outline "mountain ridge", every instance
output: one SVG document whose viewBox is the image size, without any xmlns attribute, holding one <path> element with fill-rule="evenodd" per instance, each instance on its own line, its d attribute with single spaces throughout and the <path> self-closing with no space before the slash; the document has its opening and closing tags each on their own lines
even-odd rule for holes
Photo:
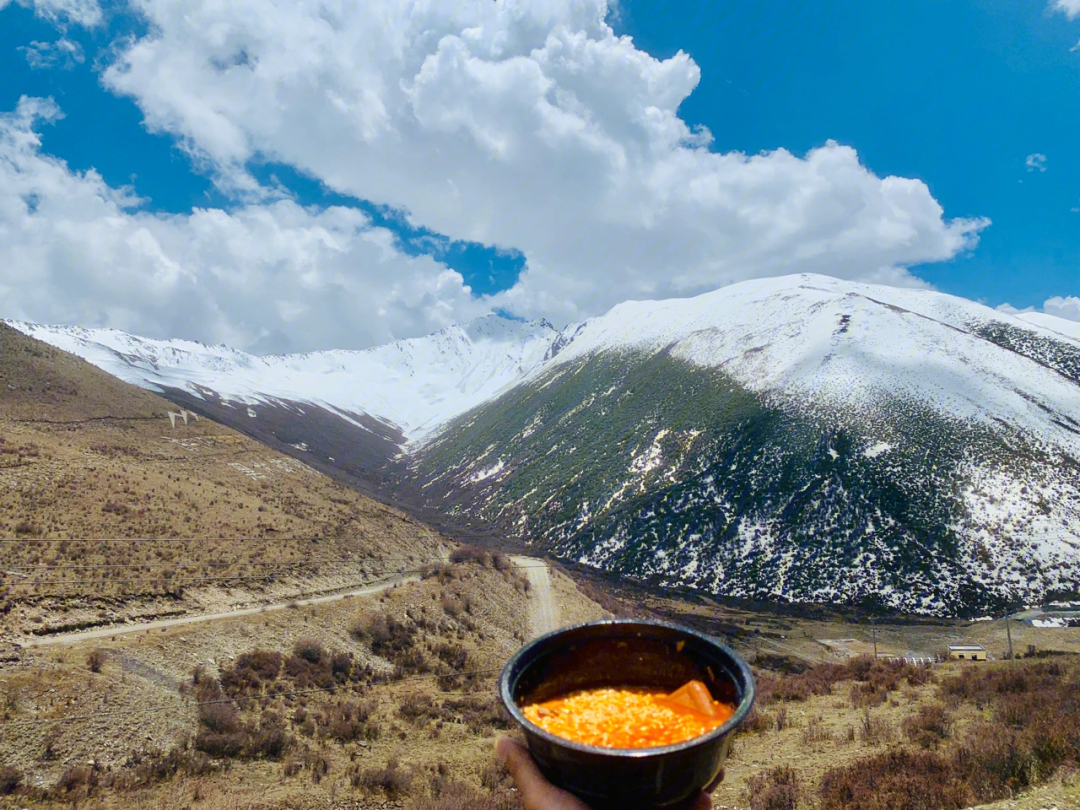
<svg viewBox="0 0 1080 810">
<path fill-rule="evenodd" d="M 940 293 L 800 275 L 746 282 L 689 299 L 622 303 L 604 315 L 557 331 L 548 323 L 488 319 L 369 351 L 383 365 L 357 363 L 356 353 L 330 352 L 288 357 L 297 376 L 254 393 L 250 378 L 223 390 L 204 383 L 229 379 L 218 370 L 166 371 L 148 355 L 112 353 L 107 360 L 146 385 L 171 384 L 165 394 L 194 408 L 214 407 L 216 416 L 265 441 L 318 457 L 316 467 L 336 470 L 361 488 L 453 531 L 475 533 L 631 576 L 754 598 L 857 601 L 922 612 L 965 613 L 1075 592 L 1080 581 L 1080 495 L 1073 470 L 1080 470 L 1080 342 L 1050 316 L 1011 315 Z M 103 352 L 93 335 L 24 324 L 23 328 L 94 354 Z M 260 358 L 265 367 L 281 370 L 283 358 Z"/>
</svg>

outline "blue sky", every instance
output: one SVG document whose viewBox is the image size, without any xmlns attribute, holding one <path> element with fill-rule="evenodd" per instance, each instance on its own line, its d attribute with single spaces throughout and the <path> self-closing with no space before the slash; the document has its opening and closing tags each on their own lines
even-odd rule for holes
<svg viewBox="0 0 1080 810">
<path fill-rule="evenodd" d="M 533 35 L 538 18 L 584 34 L 617 65 L 607 85 L 581 86 L 581 71 L 562 73 L 538 57 L 547 88 L 561 112 L 576 111 L 617 149 L 634 156 L 648 108 L 667 116 L 648 133 L 653 151 L 664 127 L 687 127 L 660 158 L 640 157 L 642 183 L 626 199 L 647 196 L 670 157 L 767 153 L 761 164 L 791 175 L 772 197 L 741 175 L 731 181 L 752 202 L 744 212 L 728 197 L 685 234 L 669 189 L 648 212 L 613 213 L 621 198 L 585 181 L 606 175 L 573 148 L 551 147 L 551 137 L 534 141 L 529 105 L 479 109 L 446 92 L 424 107 L 425 72 L 414 67 L 386 85 L 411 83 L 409 121 L 396 121 L 397 151 L 363 131 L 364 81 L 340 86 L 323 72 L 306 78 L 314 91 L 351 110 L 348 124 L 309 114 L 305 142 L 297 144 L 304 115 L 282 124 L 283 112 L 236 105 L 192 112 L 191 100 L 234 91 L 212 83 L 246 68 L 247 53 L 275 36 L 228 17 L 236 41 L 252 37 L 238 62 L 220 65 L 222 43 L 201 45 L 171 34 L 182 29 L 167 0 L 146 0 L 137 14 L 121 3 L 105 4 L 98 25 L 81 25 L 70 8 L 97 7 L 93 0 L 28 0 L 0 5 L 0 114 L 15 111 L 21 97 L 52 98 L 64 116 L 28 124 L 40 138 L 20 176 L 27 177 L 54 157 L 66 162 L 70 181 L 85 190 L 88 169 L 98 172 L 104 193 L 129 186 L 144 202 L 116 209 L 153 235 L 155 262 L 168 264 L 179 304 L 156 302 L 164 314 L 179 305 L 207 310 L 184 319 L 147 315 L 137 299 L 116 305 L 92 273 L 75 285 L 85 300 L 55 300 L 0 283 L 19 304 L 1 315 L 88 321 L 159 334 L 176 329 L 265 351 L 366 344 L 423 331 L 487 308 L 565 321 L 595 313 L 623 298 L 689 294 L 755 275 L 804 269 L 829 273 L 831 245 L 866 245 L 835 258 L 836 275 L 895 283 L 928 282 L 940 290 L 987 303 L 1040 308 L 1048 298 L 1080 296 L 1080 49 L 1080 22 L 1032 0 L 913 0 L 907 4 L 625 0 L 605 17 L 614 37 L 578 6 L 602 8 L 598 0 L 536 0 L 544 13 L 500 23 Z M 354 335 L 310 323 L 316 300 L 274 301 L 279 320 L 264 324 L 255 310 L 231 305 L 221 285 L 227 258 L 169 248 L 182 237 L 154 229 L 196 226 L 195 210 L 226 211 L 230 228 L 270 211 L 285 196 L 308 212 L 288 212 L 288 238 L 302 244 L 312 232 L 379 245 L 380 274 L 310 282 L 318 256 L 264 259 L 279 285 L 301 277 L 331 300 L 372 298 L 371 326 Z M 725 227 L 710 233 L 709 217 L 775 224 L 810 183 L 819 200 L 796 217 L 807 234 L 784 235 L 792 247 L 778 251 L 767 233 L 758 244 L 735 244 Z M 74 245 L 62 257 L 39 256 L 41 277 L 70 290 Z M 892 175 L 922 182 L 909 208 L 871 186 Z M 205 76 L 163 71 L 183 59 L 217 61 Z M 916 220 L 905 239 L 889 241 L 875 223 L 894 214 L 899 227 Z M 55 241 L 76 230 L 59 212 L 43 227 Z M 815 210 L 861 196 L 818 230 Z M 332 208 L 355 209 L 368 223 L 325 223 Z M 464 35 L 474 58 L 519 74 Z M 448 289 L 443 266 L 459 272 L 469 290 Z M 318 40 L 338 57 L 357 43 Z M 863 225 L 848 227 L 844 211 L 865 211 Z M 269 108 L 292 89 L 278 81 Z M 455 33 L 466 24 L 441 17 L 438 24 Z M 80 212 L 79 228 L 94 231 L 90 213 Z M 344 247 L 355 265 L 375 261 Z M 419 279 L 404 293 L 394 277 Z M 727 250 L 746 261 L 711 259 Z M 620 35 L 632 36 L 634 51 L 619 45 Z M 307 11 L 282 9 L 282 21 Z M 535 58 L 536 42 L 521 53 Z M 707 130 L 712 143 L 693 139 Z"/>
<path fill-rule="evenodd" d="M 856 147 L 864 164 L 878 175 L 894 174 L 922 179 L 950 216 L 988 216 L 994 224 L 982 233 L 978 249 L 951 261 L 915 266 L 914 272 L 944 291 L 996 305 L 1037 306 L 1050 296 L 1080 295 L 1080 212 L 1080 155 L 1074 134 L 1080 131 L 1080 51 L 1072 50 L 1080 36 L 1080 23 L 1071 24 L 1040 0 L 915 0 L 901 4 L 843 1 L 824 3 L 761 2 L 720 4 L 703 0 L 645 0 L 626 3 L 620 27 L 649 52 L 663 57 L 683 48 L 701 65 L 702 83 L 679 110 L 688 122 L 706 124 L 716 136 L 716 149 L 754 152 L 785 146 L 799 154 L 831 138 Z M 1028 155 L 1044 155 L 1045 172 L 1026 166 Z"/>
</svg>

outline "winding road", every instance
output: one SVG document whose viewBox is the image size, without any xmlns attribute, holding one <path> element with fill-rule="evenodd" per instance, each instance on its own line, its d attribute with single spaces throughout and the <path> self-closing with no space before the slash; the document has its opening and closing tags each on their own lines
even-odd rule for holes
<svg viewBox="0 0 1080 810">
<path fill-rule="evenodd" d="M 514 555 L 511 560 L 524 571 L 530 583 L 529 618 L 529 638 L 531 639 L 555 630 L 559 625 L 558 607 L 552 591 L 549 567 L 541 560 L 534 558 Z"/>
<path fill-rule="evenodd" d="M 419 581 L 418 574 L 394 577 L 353 590 L 323 596 L 307 598 L 293 598 L 286 602 L 276 603 L 218 613 L 181 617 L 128 625 L 118 625 L 99 629 L 76 632 L 26 640 L 20 643 L 23 648 L 31 648 L 74 644 L 84 640 L 97 639 L 166 628 L 234 618 L 277 611 L 289 608 L 327 603 L 352 597 L 374 595 L 391 588 L 396 584 Z"/>
<path fill-rule="evenodd" d="M 420 576 L 411 574 L 396 576 L 355 589 L 323 596 L 304 598 L 293 598 L 288 601 L 216 613 L 179 617 L 135 624 L 118 625 L 24 640 L 20 642 L 23 649 L 75 644 L 84 641 L 214 621 L 225 620 L 305 606 L 327 603 L 348 598 L 375 595 L 402 583 L 420 581 Z M 530 639 L 552 631 L 559 626 L 559 610 L 552 588 L 549 568 L 542 560 L 516 555 L 511 560 L 525 572 L 530 584 L 528 630 Z"/>
</svg>

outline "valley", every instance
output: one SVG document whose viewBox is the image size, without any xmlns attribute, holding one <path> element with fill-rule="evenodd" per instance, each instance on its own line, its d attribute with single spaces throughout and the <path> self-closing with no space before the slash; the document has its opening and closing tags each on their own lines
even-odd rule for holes
<svg viewBox="0 0 1080 810">
<path fill-rule="evenodd" d="M 574 356 L 556 340 L 527 357 L 561 362 L 518 383 L 476 388 L 490 403 L 468 409 L 416 444 L 389 419 L 295 400 L 238 401 L 189 387 L 165 390 L 169 400 L 125 383 L 74 357 L 0 325 L 0 484 L 0 808 L 216 810 L 518 810 L 521 802 L 491 752 L 495 739 L 513 731 L 493 687 L 503 664 L 525 641 L 559 626 L 615 615 L 684 623 L 721 639 L 751 661 L 761 690 L 757 710 L 736 739 L 714 807 L 782 810 L 762 798 L 809 810 L 850 810 L 833 786 L 883 779 L 873 768 L 928 769 L 914 782 L 882 782 L 883 803 L 930 783 L 942 809 L 1046 810 L 1080 807 L 1072 737 L 1049 749 L 1036 744 L 1054 728 L 1071 735 L 1080 669 L 1080 627 L 1037 625 L 1031 611 L 1009 621 L 971 613 L 1013 603 L 982 599 L 972 567 L 932 528 L 956 520 L 948 493 L 962 484 L 969 459 L 1012 453 L 1013 473 L 1071 498 L 1048 465 L 1065 451 L 1025 432 L 993 433 L 973 422 L 900 409 L 868 434 L 861 422 L 838 427 L 809 414 L 797 417 L 728 370 L 703 370 L 668 351 Z M 991 566 L 997 553 L 1037 562 L 1027 595 L 1071 594 L 1069 545 L 1021 545 L 1020 522 L 986 553 L 982 578 L 1030 576 L 1029 569 Z M 761 527 L 762 545 L 750 545 L 737 516 L 771 509 L 800 521 Z M 994 661 L 907 663 L 942 656 L 956 643 L 984 645 Z M 743 584 L 783 580 L 785 587 L 715 587 L 717 569 Z M 1041 344 L 1023 349 L 1071 374 L 1067 361 Z M 933 600 L 915 604 L 880 597 L 907 588 Z M 1008 746 L 998 738 L 990 720 L 1010 728 Z M 622 537 L 649 537 L 649 545 L 618 544 Z M 930 478 L 919 458 L 939 459 Z M 893 534 L 866 530 L 892 520 Z M 801 553 L 772 555 L 787 543 Z M 950 463 L 957 483 L 943 486 Z"/>
<path fill-rule="evenodd" d="M 996 615 L 1023 605 L 1080 599 L 1080 343 L 1070 322 L 1048 316 L 1011 315 L 956 297 L 804 274 L 735 284 L 694 298 L 625 302 L 603 315 L 558 331 L 544 321 L 521 322 L 494 316 L 360 352 L 335 351 L 265 357 L 183 341 L 156 341 L 111 331 L 12 324 L 22 331 L 78 354 L 122 379 L 162 394 L 458 539 L 541 555 L 671 587 L 690 586 L 714 595 L 788 602 L 832 602 L 944 616 Z"/>
</svg>

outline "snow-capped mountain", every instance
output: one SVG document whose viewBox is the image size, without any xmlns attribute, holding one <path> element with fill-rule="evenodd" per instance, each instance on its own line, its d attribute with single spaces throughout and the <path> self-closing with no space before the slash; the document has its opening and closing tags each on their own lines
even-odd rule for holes
<svg viewBox="0 0 1080 810">
<path fill-rule="evenodd" d="M 265 359 L 179 341 L 149 341 L 109 331 L 11 324 L 115 373 L 346 474 L 363 486 L 453 530 L 488 533 L 612 571 L 732 595 L 818 601 L 871 602 L 921 612 L 964 613 L 1077 592 L 1080 584 L 1080 332 L 1074 323 L 1035 313 L 1013 316 L 952 296 L 802 275 L 741 283 L 690 299 L 624 303 L 602 316 L 557 332 L 544 322 L 524 324 L 493 318 L 364 352 L 326 352 Z"/>
<path fill-rule="evenodd" d="M 222 345 L 212 346 L 185 340 L 151 340 L 111 329 L 45 326 L 8 320 L 8 324 L 29 335 L 73 353 L 124 380 L 159 393 L 181 391 L 196 399 L 211 397 L 231 405 L 244 405 L 243 412 L 257 414 L 261 406 L 289 402 L 323 407 L 348 418 L 364 414 L 384 422 L 412 441 L 421 438 L 449 419 L 495 396 L 541 362 L 558 332 L 546 321 L 520 322 L 492 315 L 420 338 L 403 340 L 364 351 L 332 351 L 258 357 Z"/>
</svg>

